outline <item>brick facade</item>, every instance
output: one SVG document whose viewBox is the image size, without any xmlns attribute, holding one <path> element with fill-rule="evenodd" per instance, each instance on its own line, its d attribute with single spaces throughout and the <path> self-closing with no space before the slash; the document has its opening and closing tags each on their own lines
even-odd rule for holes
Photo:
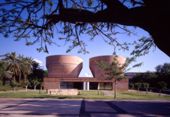
<svg viewBox="0 0 170 117">
<path fill-rule="evenodd" d="M 82 84 L 85 83 L 89 85 L 88 88 L 91 89 L 92 85 L 91 87 L 90 85 L 95 83 L 97 84 L 99 89 L 100 89 L 99 86 L 100 84 L 101 86 L 108 83 L 108 87 L 111 82 L 112 88 L 114 85 L 113 80 L 106 80 L 103 71 L 96 65 L 96 61 L 101 60 L 103 60 L 110 63 L 113 61 L 113 57 L 116 57 L 114 56 L 104 56 L 94 57 L 90 59 L 90 68 L 94 77 L 93 78 L 83 77 L 80 78 L 78 77 L 80 72 L 82 68 L 82 64 L 83 60 L 80 58 L 76 56 L 60 55 L 55 55 L 53 56 L 48 56 L 46 60 L 48 72 L 48 77 L 44 78 L 44 89 L 59 89 L 61 85 L 61 83 L 72 83 L 73 85 L 77 83 L 80 83 L 80 85 L 84 85 Z M 119 90 L 123 91 L 128 90 L 128 79 L 123 79 L 117 82 L 117 90 Z M 120 65 L 121 65 L 126 62 L 124 61 L 127 60 L 123 57 L 118 56 L 116 59 L 119 61 Z"/>
</svg>

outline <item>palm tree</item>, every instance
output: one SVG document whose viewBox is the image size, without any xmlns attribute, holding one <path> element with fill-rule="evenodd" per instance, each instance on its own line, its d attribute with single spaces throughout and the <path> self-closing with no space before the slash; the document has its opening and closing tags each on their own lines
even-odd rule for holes
<svg viewBox="0 0 170 117">
<path fill-rule="evenodd" d="M 0 81 L 3 85 L 5 83 L 4 79 L 5 73 L 5 66 L 4 62 L 0 60 Z"/>
<path fill-rule="evenodd" d="M 20 62 L 18 58 L 19 57 L 17 57 L 15 52 L 11 52 L 13 53 L 9 53 L 5 55 L 5 59 L 2 60 L 7 64 L 6 72 L 7 71 L 9 71 L 13 73 L 13 79 L 11 79 L 15 82 L 18 80 L 16 78 L 18 77 L 18 79 L 19 77 L 18 82 L 20 81 L 21 73 Z"/>
<path fill-rule="evenodd" d="M 0 61 L 0 80 L 2 80 L 3 74 L 5 70 L 4 66 L 4 62 L 2 61 Z"/>
<path fill-rule="evenodd" d="M 13 74 L 11 71 L 7 70 L 6 70 L 8 66 L 7 65 L 4 61 L 0 60 L 0 80 L 4 86 L 6 81 L 6 80 L 10 80 L 11 81 Z"/>
<path fill-rule="evenodd" d="M 33 62 L 32 58 L 27 57 L 19 56 L 20 62 L 21 72 L 23 76 L 24 82 L 25 84 L 27 82 L 28 78 L 27 78 L 30 73 L 31 75 L 32 71 L 32 66 Z"/>
</svg>

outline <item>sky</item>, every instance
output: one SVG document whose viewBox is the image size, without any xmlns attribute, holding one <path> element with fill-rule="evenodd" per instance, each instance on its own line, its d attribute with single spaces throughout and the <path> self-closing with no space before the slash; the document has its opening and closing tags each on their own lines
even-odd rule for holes
<svg viewBox="0 0 170 117">
<path fill-rule="evenodd" d="M 70 52 L 71 53 L 66 53 L 66 51 L 68 48 L 69 44 L 63 45 L 65 44 L 61 44 L 61 47 L 59 47 L 55 45 L 48 46 L 49 53 L 38 52 L 35 48 L 39 47 L 38 43 L 34 45 L 30 46 L 26 46 L 24 40 L 16 41 L 14 41 L 12 37 L 6 38 L 5 38 L 0 35 L 0 55 L 2 55 L 11 52 L 15 52 L 18 54 L 24 55 L 25 56 L 32 57 L 34 60 L 39 61 L 39 62 L 43 69 L 46 69 L 46 57 L 50 55 L 73 55 L 81 57 L 83 60 L 83 68 L 80 74 L 80 76 L 84 76 L 89 77 L 91 76 L 91 73 L 89 67 L 89 59 L 92 57 L 103 55 L 112 55 L 113 53 L 113 47 L 106 44 L 100 36 L 96 37 L 94 40 L 90 41 L 89 40 L 87 37 L 83 36 L 79 37 L 84 40 L 86 40 L 85 41 L 87 45 L 87 50 L 91 53 L 87 54 L 81 54 L 77 53 L 78 49 L 75 49 Z M 139 58 L 138 58 L 136 63 L 142 62 L 143 63 L 141 67 L 135 68 L 130 70 L 129 72 L 139 72 L 154 71 L 156 66 L 162 64 L 166 63 L 170 63 L 170 58 L 165 54 L 157 48 L 153 49 L 151 49 L 149 54 L 146 55 Z M 120 41 L 125 40 L 131 41 L 139 38 L 142 36 L 146 36 L 149 34 L 148 33 L 140 29 L 136 29 L 137 35 L 133 35 L 129 36 L 125 35 L 118 35 L 117 37 Z M 126 51 L 117 51 L 117 55 L 128 57 L 130 52 Z M 56 33 L 54 37 L 54 41 L 55 40 L 58 38 L 57 33 Z"/>
</svg>

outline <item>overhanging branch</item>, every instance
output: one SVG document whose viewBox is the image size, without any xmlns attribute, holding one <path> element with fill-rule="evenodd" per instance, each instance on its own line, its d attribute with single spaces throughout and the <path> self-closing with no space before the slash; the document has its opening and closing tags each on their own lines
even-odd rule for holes
<svg viewBox="0 0 170 117">
<path fill-rule="evenodd" d="M 47 16 L 46 15 L 47 23 L 50 24 L 55 24 L 59 22 L 60 21 L 64 22 L 77 23 L 77 22 L 90 23 L 102 22 L 109 23 L 115 23 L 124 25 L 128 25 L 131 26 L 131 25 L 135 26 L 139 26 L 138 17 L 139 16 L 141 11 L 140 11 L 138 15 L 138 12 L 137 14 L 134 7 L 133 10 L 129 9 L 117 0 L 101 0 L 102 2 L 108 6 L 105 10 L 100 10 L 96 12 L 94 12 L 82 9 L 66 8 L 64 8 L 64 6 L 62 2 L 62 0 L 59 0 L 59 5 L 58 3 L 59 9 L 59 13 L 55 14 L 54 13 Z M 134 11 L 136 12 L 133 12 Z M 136 15 L 138 16 L 135 16 Z"/>
</svg>

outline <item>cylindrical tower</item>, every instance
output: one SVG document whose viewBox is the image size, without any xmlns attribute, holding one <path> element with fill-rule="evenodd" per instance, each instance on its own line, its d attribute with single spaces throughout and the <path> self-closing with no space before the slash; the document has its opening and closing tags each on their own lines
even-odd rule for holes
<svg viewBox="0 0 170 117">
<path fill-rule="evenodd" d="M 104 79 L 106 78 L 106 75 L 103 69 L 99 67 L 98 63 L 102 61 L 106 62 L 110 64 L 115 60 L 117 61 L 120 66 L 124 64 L 125 64 L 126 60 L 126 58 L 121 56 L 107 55 L 103 56 L 99 56 L 90 58 L 90 66 L 89 66 L 92 73 L 95 78 Z"/>
<path fill-rule="evenodd" d="M 51 56 L 48 56 L 46 59 L 46 64 L 48 71 L 48 77 L 52 77 L 65 78 L 74 78 L 78 77 L 80 72 L 82 68 L 82 64 L 83 60 L 80 57 L 67 55 L 55 55 Z"/>
</svg>

